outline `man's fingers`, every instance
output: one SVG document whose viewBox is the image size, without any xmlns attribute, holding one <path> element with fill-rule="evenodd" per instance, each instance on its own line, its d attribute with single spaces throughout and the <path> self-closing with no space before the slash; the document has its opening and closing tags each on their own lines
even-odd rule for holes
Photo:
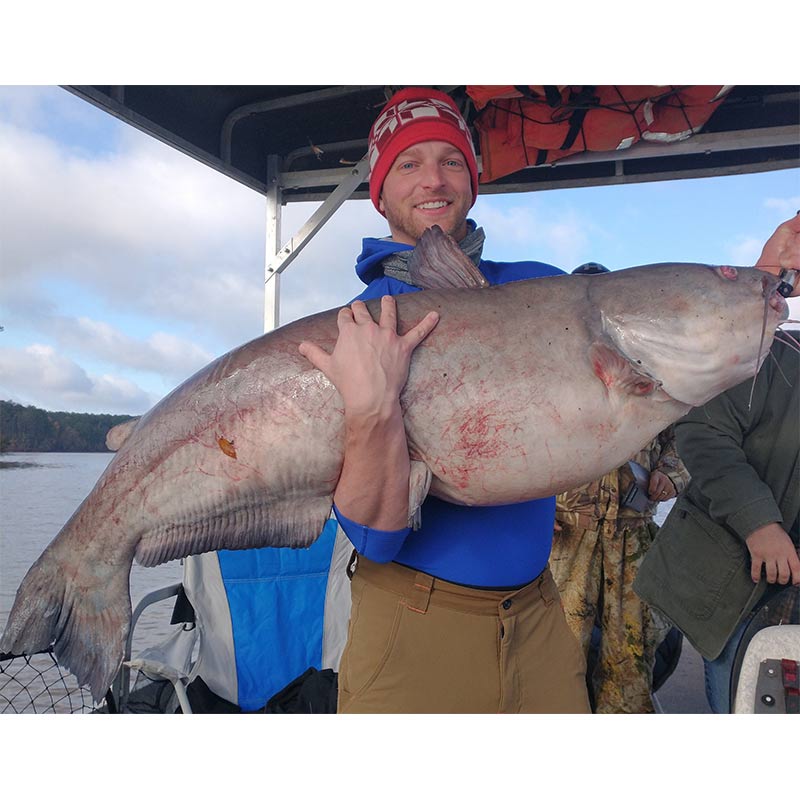
<svg viewBox="0 0 800 800">
<path fill-rule="evenodd" d="M 385 295 L 381 297 L 381 312 L 379 326 L 385 328 L 389 328 L 393 331 L 397 331 L 397 315 L 396 302 L 394 297 L 389 295 Z"/>
<path fill-rule="evenodd" d="M 354 315 L 353 311 L 348 305 L 340 309 L 337 315 L 337 326 L 340 332 L 348 325 L 354 323 Z"/>
<path fill-rule="evenodd" d="M 315 367 L 327 375 L 326 370 L 331 360 L 331 356 L 319 346 L 313 343 L 304 341 L 298 347 L 299 352 Z"/>
<path fill-rule="evenodd" d="M 354 301 L 351 306 L 351 312 L 353 318 L 357 324 L 362 324 L 373 321 L 372 317 L 366 305 L 363 301 Z"/>
<path fill-rule="evenodd" d="M 763 562 L 759 557 L 753 557 L 751 563 L 751 577 L 754 582 L 757 583 L 760 581 Z"/>
<path fill-rule="evenodd" d="M 794 585 L 800 585 L 800 554 L 796 551 L 789 560 L 789 565 L 791 573 L 792 583 Z"/>
<path fill-rule="evenodd" d="M 659 471 L 655 469 L 651 474 L 650 481 L 648 487 L 648 496 L 653 501 L 662 501 L 672 496 L 672 484 L 668 477 Z"/>
<path fill-rule="evenodd" d="M 438 313 L 432 311 L 427 314 L 418 324 L 407 332 L 404 338 L 415 347 L 420 343 L 431 333 L 438 323 L 440 317 Z"/>
</svg>

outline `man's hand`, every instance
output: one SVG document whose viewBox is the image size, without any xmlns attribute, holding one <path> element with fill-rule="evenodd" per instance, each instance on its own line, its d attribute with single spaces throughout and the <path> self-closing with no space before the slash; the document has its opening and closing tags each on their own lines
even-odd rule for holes
<svg viewBox="0 0 800 800">
<path fill-rule="evenodd" d="M 752 532 L 746 539 L 746 544 L 751 555 L 751 577 L 756 584 L 760 579 L 763 565 L 766 572 L 767 583 L 789 584 L 790 580 L 793 585 L 800 585 L 800 557 L 794 544 L 784 529 L 777 523 L 770 523 Z"/>
<path fill-rule="evenodd" d="M 800 212 L 795 217 L 781 224 L 767 241 L 757 262 L 755 267 L 777 274 L 783 269 L 791 269 L 800 270 Z M 800 296 L 800 280 L 794 290 L 791 296 Z"/>
<path fill-rule="evenodd" d="M 675 487 L 670 478 L 662 472 L 658 470 L 653 470 L 650 474 L 648 489 L 648 495 L 651 501 L 656 502 L 662 502 L 676 496 L 676 492 Z"/>
<path fill-rule="evenodd" d="M 401 530 L 408 522 L 410 458 L 399 397 L 407 380 L 413 351 L 437 325 L 440 316 L 433 311 L 403 336 L 398 336 L 396 305 L 394 297 L 384 296 L 381 301 L 381 315 L 378 323 L 374 322 L 365 304 L 356 300 L 351 307 L 341 309 L 338 316 L 339 335 L 332 354 L 309 342 L 301 342 L 299 351 L 334 384 L 343 399 L 345 436 L 343 464 L 334 495 L 335 506 L 349 519 L 372 528 L 387 531 Z"/>
<path fill-rule="evenodd" d="M 379 323 L 374 322 L 365 304 L 361 301 L 354 301 L 351 307 L 341 308 L 337 320 L 339 334 L 333 353 L 329 354 L 313 343 L 302 341 L 298 350 L 334 384 L 343 398 L 346 415 L 370 415 L 379 413 L 397 401 L 407 379 L 413 351 L 435 327 L 439 318 L 437 312 L 431 312 L 403 336 L 397 335 L 397 316 L 395 299 L 389 295 L 381 298 L 381 314 Z"/>
</svg>

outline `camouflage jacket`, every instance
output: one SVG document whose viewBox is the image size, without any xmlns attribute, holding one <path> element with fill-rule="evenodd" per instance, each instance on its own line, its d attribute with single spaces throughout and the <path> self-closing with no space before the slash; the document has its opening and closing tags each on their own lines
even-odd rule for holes
<svg viewBox="0 0 800 800">
<path fill-rule="evenodd" d="M 559 494 L 556 499 L 556 519 L 575 527 L 593 527 L 603 521 L 614 521 L 618 518 L 647 521 L 651 520 L 657 507 L 657 502 L 649 502 L 644 513 L 633 509 L 620 507 L 620 497 L 624 498 L 634 480 L 630 468 L 625 464 L 594 481 Z M 689 482 L 689 473 L 678 455 L 675 443 L 674 426 L 669 426 L 631 459 L 645 468 L 649 472 L 657 469 L 669 477 L 679 494 Z"/>
</svg>

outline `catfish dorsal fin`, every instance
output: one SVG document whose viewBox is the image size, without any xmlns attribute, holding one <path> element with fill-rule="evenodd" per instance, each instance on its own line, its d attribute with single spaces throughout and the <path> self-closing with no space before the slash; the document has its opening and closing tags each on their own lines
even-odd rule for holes
<svg viewBox="0 0 800 800">
<path fill-rule="evenodd" d="M 488 287 L 489 283 L 472 261 L 464 252 L 453 238 L 445 233 L 437 224 L 425 231 L 417 243 L 408 263 L 409 274 L 415 285 L 424 289 L 481 288 Z"/>
<path fill-rule="evenodd" d="M 657 380 L 635 369 L 631 362 L 612 347 L 604 343 L 594 342 L 589 349 L 589 356 L 594 373 L 606 386 L 608 390 L 616 390 L 626 394 L 641 396 L 651 395 L 659 389 L 661 385 Z"/>
<path fill-rule="evenodd" d="M 115 452 L 121 447 L 128 438 L 138 423 L 140 417 L 139 416 L 111 428 L 106 435 L 106 446 L 108 450 Z"/>
</svg>

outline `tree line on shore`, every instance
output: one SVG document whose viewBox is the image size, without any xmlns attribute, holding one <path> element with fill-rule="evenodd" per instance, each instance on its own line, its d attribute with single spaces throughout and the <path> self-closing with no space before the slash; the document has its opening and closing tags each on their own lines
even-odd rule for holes
<svg viewBox="0 0 800 800">
<path fill-rule="evenodd" d="M 0 452 L 108 452 L 105 442 L 107 432 L 116 425 L 133 418 L 129 415 L 98 414 L 48 411 L 31 406 L 25 406 L 9 401 L 0 401 Z"/>
</svg>

